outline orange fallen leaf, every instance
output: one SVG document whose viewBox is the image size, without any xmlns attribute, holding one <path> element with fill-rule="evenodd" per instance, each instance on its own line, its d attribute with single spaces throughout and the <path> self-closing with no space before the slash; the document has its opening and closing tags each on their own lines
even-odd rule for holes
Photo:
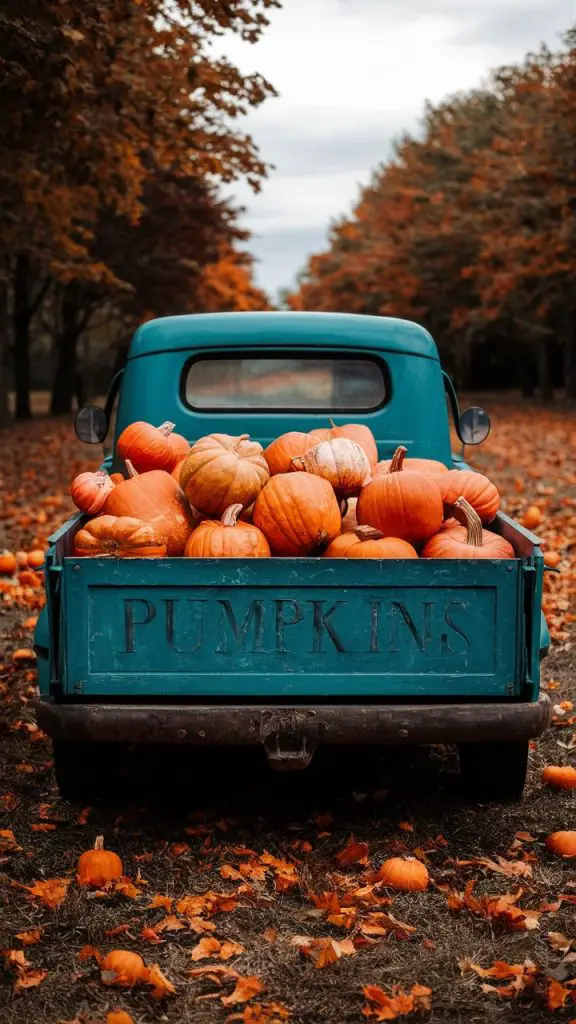
<svg viewBox="0 0 576 1024">
<path fill-rule="evenodd" d="M 143 939 L 153 944 L 163 944 L 165 940 L 161 939 L 157 933 L 153 928 L 149 926 L 144 926 L 141 930 L 140 934 Z"/>
<path fill-rule="evenodd" d="M 221 1002 L 226 1006 L 231 1006 L 240 1003 L 247 1002 L 263 991 L 265 987 L 258 977 L 254 976 L 239 976 L 234 989 L 230 995 L 221 997 Z"/>
<path fill-rule="evenodd" d="M 290 1012 L 286 1007 L 281 1004 L 275 1003 L 259 1003 L 246 1005 L 241 1013 L 231 1015 L 227 1018 L 227 1022 L 240 1021 L 244 1024 L 281 1024 L 290 1017 Z"/>
<path fill-rule="evenodd" d="M 165 917 L 153 927 L 156 932 L 169 931 L 176 931 L 185 929 L 186 927 L 179 919 L 176 915 L 170 914 Z"/>
<path fill-rule="evenodd" d="M 565 953 L 569 952 L 574 947 L 576 947 L 576 939 L 568 938 L 560 932 L 549 931 L 546 936 L 552 948 L 560 952 Z"/>
<path fill-rule="evenodd" d="M 192 950 L 191 955 L 192 960 L 197 961 L 207 958 L 217 956 L 221 948 L 221 944 L 219 940 L 211 936 L 203 937 Z"/>
<path fill-rule="evenodd" d="M 348 840 L 344 848 L 337 854 L 335 859 L 341 867 L 359 864 L 366 865 L 368 862 L 368 856 L 369 848 L 367 843 L 363 842 L 357 842 L 352 834 Z"/>
<path fill-rule="evenodd" d="M 403 831 L 412 832 L 414 831 L 414 827 L 410 822 L 406 821 L 402 821 L 398 823 L 398 828 Z"/>
<path fill-rule="evenodd" d="M 324 968 L 337 961 L 343 956 L 355 955 L 357 951 L 351 940 L 338 941 L 331 938 L 315 938 L 307 936 L 294 936 L 291 940 L 291 944 L 297 947 L 302 954 L 311 957 L 316 968 Z"/>
<path fill-rule="evenodd" d="M 398 985 L 392 985 L 390 995 L 377 985 L 365 985 L 362 991 L 368 1002 L 362 1010 L 364 1017 L 371 1017 L 378 1021 L 394 1020 L 401 1016 L 422 1010 L 431 1010 L 431 1002 L 432 990 L 426 986 L 414 984 L 408 993 Z"/>
<path fill-rule="evenodd" d="M 17 852 L 21 852 L 22 848 L 16 841 L 15 835 L 11 829 L 0 829 L 0 853 Z"/>
<path fill-rule="evenodd" d="M 31 830 L 37 832 L 49 832 L 57 830 L 57 825 L 52 823 L 43 822 L 41 823 L 33 823 L 31 826 Z"/>
<path fill-rule="evenodd" d="M 36 987 L 42 983 L 48 975 L 48 971 L 44 970 L 24 970 L 19 973 L 14 985 L 14 993 L 33 987 Z"/>
<path fill-rule="evenodd" d="M 43 933 L 43 928 L 37 928 L 17 933 L 15 937 L 21 941 L 25 945 L 33 945 L 39 942 Z"/>
<path fill-rule="evenodd" d="M 152 898 L 150 903 L 147 905 L 146 909 L 164 908 L 168 911 L 171 911 L 173 901 L 171 897 L 159 894 L 155 894 Z"/>
<path fill-rule="evenodd" d="M 91 945 L 84 945 L 77 954 L 77 958 L 81 963 L 89 959 L 95 959 L 100 964 L 102 960 L 102 955 L 97 948 Z"/>
<path fill-rule="evenodd" d="M 153 964 L 146 971 L 145 979 L 146 983 L 153 986 L 152 995 L 155 998 L 160 999 L 176 992 L 175 987 L 163 973 L 157 964 Z"/>
<path fill-rule="evenodd" d="M 34 897 L 38 897 L 45 905 L 52 909 L 58 908 L 65 898 L 71 881 L 71 878 L 56 878 L 34 882 L 32 886 L 24 886 Z"/>
</svg>

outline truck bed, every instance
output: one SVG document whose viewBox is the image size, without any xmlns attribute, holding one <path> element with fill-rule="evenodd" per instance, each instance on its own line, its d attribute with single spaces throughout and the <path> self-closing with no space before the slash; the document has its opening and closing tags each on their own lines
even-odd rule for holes
<svg viewBox="0 0 576 1024">
<path fill-rule="evenodd" d="M 48 613 L 59 642 L 49 655 L 50 690 L 56 699 L 202 700 L 215 698 L 338 699 L 366 697 L 373 700 L 464 699 L 533 699 L 537 691 L 540 637 L 532 627 L 539 604 L 537 561 L 541 558 L 537 539 L 499 513 L 494 527 L 513 543 L 518 558 L 500 561 L 295 559 L 232 560 L 75 558 L 70 552 L 81 517 L 74 517 L 55 536 L 48 560 Z M 526 691 L 527 682 L 535 689 L 532 698 Z"/>
</svg>

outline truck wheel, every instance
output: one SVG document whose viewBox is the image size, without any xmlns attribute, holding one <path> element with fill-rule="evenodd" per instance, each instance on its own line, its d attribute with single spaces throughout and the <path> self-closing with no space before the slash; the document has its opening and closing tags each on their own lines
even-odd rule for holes
<svg viewBox="0 0 576 1024">
<path fill-rule="evenodd" d="M 527 773 L 529 749 L 529 740 L 523 741 L 479 743 L 463 743 L 458 745 L 462 784 L 467 795 L 478 801 L 517 802 L 521 800 Z"/>
<path fill-rule="evenodd" d="M 120 744 L 108 744 L 102 743 L 55 741 L 53 745 L 54 770 L 61 797 L 72 802 L 81 802 L 85 800 L 110 795 L 119 785 L 118 773 L 120 753 L 122 748 Z"/>
</svg>

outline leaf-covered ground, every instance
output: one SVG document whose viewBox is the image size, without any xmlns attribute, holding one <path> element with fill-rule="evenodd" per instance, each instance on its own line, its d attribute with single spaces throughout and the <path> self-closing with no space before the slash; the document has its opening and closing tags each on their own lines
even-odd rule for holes
<svg viewBox="0 0 576 1024">
<path fill-rule="evenodd" d="M 553 728 L 534 746 L 529 784 L 523 803 L 515 807 L 467 806 L 459 796 L 456 754 L 445 748 L 390 751 L 367 777 L 353 754 L 318 761 L 310 774 L 278 778 L 257 755 L 196 756 L 161 752 L 136 764 L 112 806 L 77 807 L 59 800 L 51 769 L 51 747 L 34 723 L 35 672 L 30 647 L 42 592 L 35 579 L 0 583 L 0 1017 L 5 1024 L 105 1021 L 108 1012 L 122 1008 L 137 1022 L 282 1022 L 325 1024 L 398 1019 L 462 1023 L 576 1021 L 576 861 L 560 860 L 543 845 L 549 832 L 576 826 L 574 793 L 551 791 L 539 780 L 543 764 L 574 764 L 576 747 L 574 627 L 576 579 L 576 414 L 489 403 L 494 431 L 474 462 L 493 476 L 505 495 L 505 509 L 522 517 L 532 504 L 543 514 L 538 531 L 562 574 L 547 574 L 546 607 L 554 638 L 553 652 L 544 665 L 543 678 L 556 706 Z M 73 472 L 94 464 L 93 452 L 78 445 L 66 425 L 40 420 L 2 436 L 0 547 L 34 549 L 67 514 L 66 485 Z M 99 834 L 123 859 L 125 879 L 105 891 L 82 889 L 75 880 L 77 859 Z M 98 961 L 115 947 L 139 952 L 148 966 L 159 965 L 148 982 L 130 989 L 104 985 Z M 395 893 L 379 883 L 378 867 L 393 854 L 413 854 L 427 866 L 431 884 L 425 892 Z"/>
</svg>

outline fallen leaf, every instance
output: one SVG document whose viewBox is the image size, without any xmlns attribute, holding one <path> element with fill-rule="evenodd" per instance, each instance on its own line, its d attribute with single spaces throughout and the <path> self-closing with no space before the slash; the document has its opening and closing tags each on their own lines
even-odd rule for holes
<svg viewBox="0 0 576 1024">
<path fill-rule="evenodd" d="M 0 853 L 22 852 L 22 848 L 16 841 L 13 831 L 10 829 L 0 829 Z"/>
<path fill-rule="evenodd" d="M 426 986 L 415 984 L 408 993 L 398 985 L 393 985 L 390 995 L 377 985 L 365 985 L 362 990 L 365 997 L 369 1002 L 362 1010 L 364 1017 L 371 1017 L 378 1021 L 394 1020 L 401 1016 L 422 1010 L 431 1010 L 431 1002 L 432 990 Z"/>
<path fill-rule="evenodd" d="M 231 1006 L 239 1003 L 248 1002 L 261 992 L 264 991 L 264 984 L 255 976 L 239 976 L 234 989 L 230 995 L 221 997 L 221 1002 L 226 1006 Z"/>
<path fill-rule="evenodd" d="M 210 957 L 218 956 L 221 946 L 220 941 L 216 938 L 207 936 L 207 937 L 202 938 L 192 950 L 191 953 L 192 960 L 197 961 Z"/>
<path fill-rule="evenodd" d="M 71 881 L 71 878 L 56 878 L 43 881 L 35 881 L 32 886 L 24 886 L 34 897 L 38 897 L 45 905 L 52 909 L 58 908 L 65 898 Z"/>
<path fill-rule="evenodd" d="M 168 995 L 176 993 L 175 987 L 163 973 L 157 964 L 153 964 L 147 969 L 145 979 L 146 983 L 153 986 L 152 996 L 157 999 L 161 999 Z"/>
<path fill-rule="evenodd" d="M 368 862 L 368 856 L 369 848 L 367 843 L 363 842 L 357 842 L 352 834 L 348 840 L 344 848 L 337 854 L 335 859 L 341 867 L 350 866 L 357 864 L 366 865 Z"/>
<path fill-rule="evenodd" d="M 171 897 L 159 894 L 155 894 L 152 898 L 150 903 L 147 905 L 146 909 L 164 908 L 168 911 L 171 911 L 173 901 Z"/>
<path fill-rule="evenodd" d="M 14 985 L 14 989 L 15 993 L 32 987 L 36 987 L 42 983 L 48 975 L 48 971 L 44 970 L 24 970 L 19 973 Z"/>
<path fill-rule="evenodd" d="M 164 918 L 153 927 L 156 932 L 169 931 L 176 931 L 185 929 L 186 927 L 179 919 L 176 915 L 170 914 Z"/>
<path fill-rule="evenodd" d="M 549 931 L 546 936 L 552 948 L 560 952 L 565 953 L 569 952 L 574 947 L 576 947 L 576 940 L 568 938 L 560 932 Z"/>
<path fill-rule="evenodd" d="M 15 937 L 21 941 L 25 945 L 33 945 L 39 942 L 43 933 L 43 928 L 39 928 L 17 933 Z"/>
<path fill-rule="evenodd" d="M 315 938 L 307 936 L 294 936 L 291 940 L 291 944 L 297 947 L 302 954 L 311 957 L 316 968 L 324 968 L 337 961 L 344 955 L 355 955 L 357 951 L 351 940 L 338 941 L 331 938 Z"/>
</svg>

